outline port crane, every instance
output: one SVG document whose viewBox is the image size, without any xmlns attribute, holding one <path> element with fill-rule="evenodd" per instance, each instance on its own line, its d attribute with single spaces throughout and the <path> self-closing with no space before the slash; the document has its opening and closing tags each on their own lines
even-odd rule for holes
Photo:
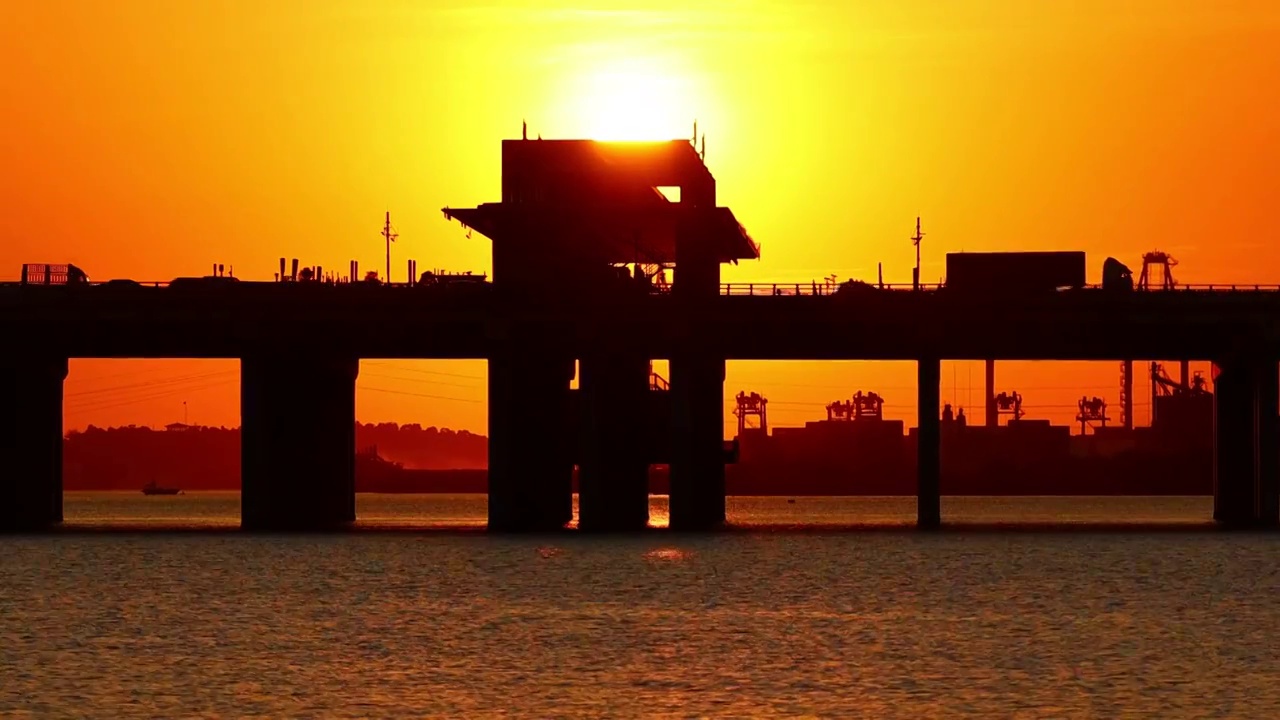
<svg viewBox="0 0 1280 720">
<path fill-rule="evenodd" d="M 1010 415 L 1010 422 L 1017 422 L 1026 414 L 1022 409 L 1022 395 L 1016 391 L 1008 393 L 1002 392 L 995 396 L 994 400 L 997 416 L 1002 415 Z"/>
<path fill-rule="evenodd" d="M 850 400 L 838 401 L 827 404 L 826 408 L 828 421 L 848 421 L 853 419 L 853 404 Z"/>
<path fill-rule="evenodd" d="M 1078 401 L 1078 413 L 1076 419 L 1081 425 L 1081 435 L 1085 434 L 1087 428 L 1105 428 L 1109 418 L 1106 414 L 1107 402 L 1103 399 L 1095 396 L 1091 398 L 1083 397 Z"/>
<path fill-rule="evenodd" d="M 884 398 L 879 393 L 858 391 L 848 400 L 838 400 L 827 405 L 827 420 L 838 420 L 842 421 L 851 420 L 884 420 Z"/>
<path fill-rule="evenodd" d="M 883 420 L 883 407 L 884 401 L 882 397 L 873 391 L 865 393 L 859 391 L 853 395 L 854 420 Z"/>
<path fill-rule="evenodd" d="M 883 419 L 883 397 L 873 391 L 864 392 L 860 390 L 853 395 L 850 400 L 836 401 L 826 406 L 828 421 L 874 421 Z"/>
<path fill-rule="evenodd" d="M 738 419 L 738 435 L 741 436 L 746 429 L 758 429 L 766 433 L 768 428 L 767 417 L 767 399 L 758 393 L 754 392 L 748 394 L 744 391 L 740 391 L 736 396 L 736 406 L 733 413 Z M 748 419 L 754 417 L 754 421 Z"/>
<path fill-rule="evenodd" d="M 1153 397 L 1160 396 L 1169 396 L 1185 394 L 1208 394 L 1207 383 L 1200 371 L 1196 371 L 1189 380 L 1185 378 L 1181 381 L 1175 381 L 1168 375 L 1161 363 L 1152 362 L 1150 366 L 1150 377 Z"/>
</svg>

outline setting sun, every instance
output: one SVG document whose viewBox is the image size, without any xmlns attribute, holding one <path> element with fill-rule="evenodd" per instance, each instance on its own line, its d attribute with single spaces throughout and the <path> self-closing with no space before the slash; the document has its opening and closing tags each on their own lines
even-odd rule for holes
<svg viewBox="0 0 1280 720">
<path fill-rule="evenodd" d="M 690 136 L 696 111 L 692 106 L 694 94 L 687 79 L 668 72 L 655 63 L 625 62 L 590 70 L 580 77 L 573 90 L 576 107 L 575 116 L 581 119 L 583 136 L 594 139 L 613 141 L 638 140 L 664 140 Z"/>
</svg>

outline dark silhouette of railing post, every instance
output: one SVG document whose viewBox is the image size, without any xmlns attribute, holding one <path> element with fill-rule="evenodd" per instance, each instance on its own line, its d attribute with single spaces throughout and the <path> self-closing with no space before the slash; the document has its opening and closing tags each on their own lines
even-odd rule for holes
<svg viewBox="0 0 1280 720">
<path fill-rule="evenodd" d="M 1280 392 L 1275 359 L 1238 355 L 1216 361 L 1219 373 L 1214 382 L 1214 520 L 1230 526 L 1275 525 L 1280 521 L 1280 453 L 1277 449 L 1278 419 L 1277 396 Z"/>
<path fill-rule="evenodd" d="M 648 416 L 650 362 L 642 350 L 632 348 L 621 338 L 601 338 L 600 349 L 586 354 L 579 363 L 581 453 L 579 459 L 579 528 L 591 531 L 621 531 L 642 529 L 649 523 L 648 457 L 646 438 L 651 432 L 646 423 Z"/>
<path fill-rule="evenodd" d="M 917 470 L 918 478 L 917 523 L 920 528 L 937 528 L 940 524 L 940 469 L 941 439 L 939 409 L 940 399 L 940 361 L 935 358 L 923 358 L 918 361 L 918 393 Z"/>
<path fill-rule="evenodd" d="M 63 521 L 62 501 L 63 385 L 68 369 L 67 359 L 59 357 L 21 356 L 0 360 L 0 531 L 41 529 Z"/>
<path fill-rule="evenodd" d="M 257 355 L 241 359 L 242 527 L 253 530 L 320 530 L 338 527 L 355 519 L 355 383 L 360 361 L 354 358 L 295 353 Z"/>
</svg>

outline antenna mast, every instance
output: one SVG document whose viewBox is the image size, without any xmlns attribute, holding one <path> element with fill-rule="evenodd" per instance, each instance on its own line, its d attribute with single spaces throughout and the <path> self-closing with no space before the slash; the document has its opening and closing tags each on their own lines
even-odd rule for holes
<svg viewBox="0 0 1280 720">
<path fill-rule="evenodd" d="M 910 238 L 913 242 L 916 252 L 915 267 L 913 271 L 913 290 L 920 290 L 919 280 L 920 270 L 920 244 L 924 235 L 921 231 L 921 223 L 919 215 L 916 220 L 916 231 L 914 236 Z"/>
<path fill-rule="evenodd" d="M 385 221 L 383 230 L 381 234 L 386 239 L 386 283 L 389 285 L 391 281 L 391 264 L 390 245 L 398 236 L 392 229 L 390 222 L 389 211 L 387 211 L 385 217 Z"/>
</svg>

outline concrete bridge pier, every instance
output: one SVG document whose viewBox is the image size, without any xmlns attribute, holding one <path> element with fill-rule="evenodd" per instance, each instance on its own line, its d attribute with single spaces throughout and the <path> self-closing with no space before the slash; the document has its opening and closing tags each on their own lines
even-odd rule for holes
<svg viewBox="0 0 1280 720">
<path fill-rule="evenodd" d="M 493 531 L 508 532 L 546 531 L 563 528 L 572 518 L 573 457 L 569 426 L 569 385 L 574 375 L 574 361 L 514 343 L 511 348 L 492 356 L 488 363 L 489 419 L 488 528 Z"/>
<path fill-rule="evenodd" d="M 725 521 L 725 477 L 723 384 L 725 376 L 725 360 L 708 354 L 689 354 L 670 358 L 670 392 L 673 416 L 672 423 L 670 472 L 670 527 L 679 530 L 707 530 L 721 526 Z"/>
<path fill-rule="evenodd" d="M 1235 358 L 1217 362 L 1219 373 L 1214 382 L 1214 520 L 1232 526 L 1276 525 L 1280 520 L 1280 453 L 1277 449 L 1277 436 L 1280 426 L 1277 416 L 1277 396 L 1279 392 L 1276 362 L 1259 358 Z"/>
<path fill-rule="evenodd" d="M 582 440 L 579 468 L 579 528 L 585 531 L 629 531 L 645 528 L 649 522 L 647 427 L 650 361 L 643 353 L 612 352 L 581 358 L 579 365 L 579 383 L 581 404 L 580 429 Z"/>
<path fill-rule="evenodd" d="M 67 358 L 12 357 L 0 360 L 0 531 L 38 530 L 62 522 L 63 385 L 68 369 Z"/>
<path fill-rule="evenodd" d="M 1256 405 L 1257 429 L 1256 439 L 1258 471 L 1258 478 L 1256 486 L 1256 522 L 1264 526 L 1272 527 L 1280 525 L 1280 443 L 1280 375 L 1276 361 L 1272 359 L 1258 363 L 1256 371 L 1257 383 Z"/>
<path fill-rule="evenodd" d="M 248 357 L 241 359 L 242 527 L 249 530 L 321 530 L 335 528 L 355 520 L 355 385 L 359 364 L 358 358 L 322 357 L 299 353 Z"/>
<path fill-rule="evenodd" d="M 917 460 L 918 489 L 917 504 L 917 525 L 921 528 L 932 529 L 940 526 L 940 499 L 941 439 L 939 410 L 940 400 L 940 361 L 935 358 L 918 359 L 918 405 Z"/>
</svg>

